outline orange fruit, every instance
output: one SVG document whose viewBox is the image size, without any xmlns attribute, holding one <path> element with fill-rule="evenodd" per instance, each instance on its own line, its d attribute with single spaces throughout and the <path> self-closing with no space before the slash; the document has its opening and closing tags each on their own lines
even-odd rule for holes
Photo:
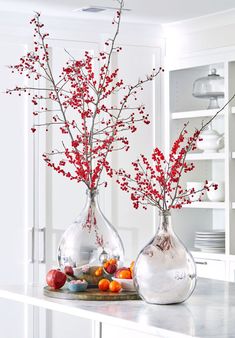
<svg viewBox="0 0 235 338">
<path fill-rule="evenodd" d="M 103 273 L 103 269 L 104 268 L 100 267 L 95 271 L 95 276 L 98 277 L 100 277 Z"/>
<path fill-rule="evenodd" d="M 130 269 L 132 278 L 133 278 L 133 273 L 135 261 L 132 261 L 130 265 Z"/>
<path fill-rule="evenodd" d="M 113 258 L 109 260 L 109 263 L 115 265 L 117 264 L 117 259 Z"/>
<path fill-rule="evenodd" d="M 130 269 L 133 269 L 134 267 L 135 261 L 132 261 L 130 265 Z"/>
<path fill-rule="evenodd" d="M 120 291 L 121 289 L 122 288 L 120 283 L 116 281 L 111 281 L 113 282 L 110 282 L 109 286 L 109 290 L 112 292 L 116 292 L 116 293 Z"/>
<path fill-rule="evenodd" d="M 107 261 L 107 262 L 104 263 L 103 266 L 105 269 L 111 264 Z"/>
<path fill-rule="evenodd" d="M 123 279 L 132 279 L 132 276 L 131 271 L 126 269 L 127 270 L 121 270 L 118 275 L 118 278 Z"/>
<path fill-rule="evenodd" d="M 98 286 L 99 290 L 103 291 L 107 291 L 109 289 L 110 281 L 107 279 L 101 279 L 98 284 Z"/>
</svg>

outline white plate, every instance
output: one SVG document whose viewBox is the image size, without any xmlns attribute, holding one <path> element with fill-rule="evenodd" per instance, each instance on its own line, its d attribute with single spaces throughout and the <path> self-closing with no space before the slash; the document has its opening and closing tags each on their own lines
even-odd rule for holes
<svg viewBox="0 0 235 338">
<path fill-rule="evenodd" d="M 216 243 L 209 243 L 211 242 L 205 243 L 205 242 L 203 243 L 195 241 L 195 245 L 198 245 L 204 247 L 208 247 L 206 246 L 211 247 L 225 247 L 225 243 L 224 242 Z"/>
<path fill-rule="evenodd" d="M 133 279 L 124 279 L 112 277 L 112 279 L 120 283 L 122 287 L 123 290 L 130 291 L 135 291 L 134 282 L 133 284 Z"/>
<path fill-rule="evenodd" d="M 220 238 L 222 239 L 218 238 L 208 238 L 210 239 L 206 238 L 197 238 L 196 236 L 195 240 L 200 241 L 216 242 L 224 242 L 225 240 L 224 238 Z"/>
<path fill-rule="evenodd" d="M 225 248 L 200 248 L 202 252 L 215 253 L 225 253 Z"/>
<path fill-rule="evenodd" d="M 225 249 L 225 247 L 209 247 L 197 245 L 195 245 L 195 248 L 197 248 L 203 251 L 208 251 L 208 252 L 212 251 L 210 252 L 215 251 L 222 251 L 220 250 L 224 251 Z"/>
<path fill-rule="evenodd" d="M 225 235 L 225 232 L 223 231 L 212 231 L 210 232 L 196 232 L 197 235 L 207 235 L 211 236 L 216 235 L 222 235 L 220 236 Z"/>
<path fill-rule="evenodd" d="M 223 238 L 226 236 L 224 235 L 200 235 L 196 234 L 195 237 L 206 238 Z"/>
</svg>

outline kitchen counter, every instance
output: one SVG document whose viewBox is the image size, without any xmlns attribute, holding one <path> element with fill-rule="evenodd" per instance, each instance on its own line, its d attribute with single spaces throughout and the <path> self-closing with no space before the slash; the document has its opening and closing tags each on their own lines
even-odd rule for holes
<svg viewBox="0 0 235 338">
<path fill-rule="evenodd" d="M 97 321 L 97 322 L 122 327 L 152 335 L 155 337 L 178 338 L 183 337 L 200 337 L 207 338 L 211 337 L 224 338 L 235 338 L 235 283 L 199 278 L 195 292 L 185 303 L 174 305 L 151 305 L 147 304 L 142 301 L 75 301 L 61 300 L 47 297 L 43 295 L 42 287 L 36 286 L 0 286 L 0 297 L 3 298 L 61 312 L 72 315 Z"/>
</svg>

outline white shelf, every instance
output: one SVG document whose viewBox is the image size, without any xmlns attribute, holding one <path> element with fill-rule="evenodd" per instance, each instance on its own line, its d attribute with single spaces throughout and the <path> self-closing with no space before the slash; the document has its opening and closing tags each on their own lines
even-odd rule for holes
<svg viewBox="0 0 235 338">
<path fill-rule="evenodd" d="M 221 160 L 225 159 L 225 154 L 223 153 L 191 153 L 193 154 L 188 154 L 186 158 L 188 160 L 186 161 L 193 160 Z"/>
<path fill-rule="evenodd" d="M 218 110 L 216 109 L 212 109 L 208 110 L 199 110 L 193 111 L 177 112 L 171 113 L 171 118 L 174 119 L 178 119 L 193 118 L 208 117 L 212 116 L 216 114 Z M 220 114 L 219 112 L 219 116 L 223 116 L 224 115 L 224 111 L 223 110 Z M 235 110 L 234 111 L 235 113 Z"/>
<path fill-rule="evenodd" d="M 221 209 L 225 208 L 225 202 L 211 202 L 207 201 L 205 202 L 192 202 L 191 204 L 183 205 L 183 208 L 192 208 L 211 209 Z"/>
<path fill-rule="evenodd" d="M 227 83 L 224 88 L 225 99 L 218 102 L 221 108 L 226 102 L 226 98 L 230 97 L 235 85 L 235 59 L 228 61 L 227 57 L 222 61 L 218 60 L 212 64 L 207 64 L 210 58 L 202 59 L 198 62 L 198 56 L 192 56 L 190 65 L 183 57 L 169 72 L 169 86 L 167 86 L 166 99 L 166 111 L 167 115 L 166 134 L 165 141 L 168 146 L 169 140 L 175 139 L 182 127 L 183 123 L 188 122 L 191 124 L 190 134 L 193 133 L 195 127 L 201 126 L 201 121 L 207 121 L 217 113 L 220 118 L 213 120 L 213 129 L 224 135 L 226 147 L 214 153 L 204 152 L 198 148 L 188 153 L 186 157 L 186 163 L 195 162 L 196 166 L 195 170 L 187 176 L 187 181 L 201 182 L 207 179 L 212 180 L 224 181 L 226 186 L 230 186 L 231 191 L 235 189 L 234 174 L 230 169 L 235 159 L 235 148 L 234 144 L 235 136 L 233 132 L 235 111 L 235 101 L 230 103 L 223 111 L 218 114 L 219 109 L 204 109 L 203 102 L 192 97 L 192 85 L 196 79 L 206 76 L 212 68 L 216 68 L 219 74 L 225 78 Z M 235 197 L 227 196 L 226 201 L 222 202 L 210 202 L 207 197 L 201 202 L 193 202 L 187 205 L 183 205 L 181 216 L 175 220 L 175 228 L 181 235 L 183 240 L 191 250 L 196 257 L 219 259 L 218 257 L 224 257 L 228 259 L 229 255 L 233 254 L 235 263 L 235 242 L 232 240 L 234 235 L 235 211 Z M 194 246 L 193 240 L 195 232 L 204 229 L 220 229 L 221 227 L 226 232 L 225 253 L 213 253 L 199 252 Z M 214 272 L 209 271 L 210 267 L 208 264 L 208 270 L 204 276 L 215 276 Z M 221 272 L 224 278 L 230 278 L 225 272 Z M 189 223 L 190 227 L 186 233 L 184 229 Z M 229 209 L 231 214 L 229 218 L 227 216 Z"/>
</svg>

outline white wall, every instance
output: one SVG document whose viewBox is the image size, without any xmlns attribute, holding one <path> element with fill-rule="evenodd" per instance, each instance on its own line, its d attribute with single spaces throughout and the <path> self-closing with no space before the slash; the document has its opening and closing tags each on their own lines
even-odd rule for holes
<svg viewBox="0 0 235 338">
<path fill-rule="evenodd" d="M 202 54 L 208 52 L 215 53 L 222 49 L 227 50 L 233 46 L 235 46 L 235 37 L 234 33 L 235 29 L 235 9 L 221 13 L 212 15 L 211 15 L 175 23 L 163 25 L 163 29 L 166 40 L 166 56 L 168 61 L 174 60 L 179 56 L 184 58 L 193 55 Z"/>
</svg>

